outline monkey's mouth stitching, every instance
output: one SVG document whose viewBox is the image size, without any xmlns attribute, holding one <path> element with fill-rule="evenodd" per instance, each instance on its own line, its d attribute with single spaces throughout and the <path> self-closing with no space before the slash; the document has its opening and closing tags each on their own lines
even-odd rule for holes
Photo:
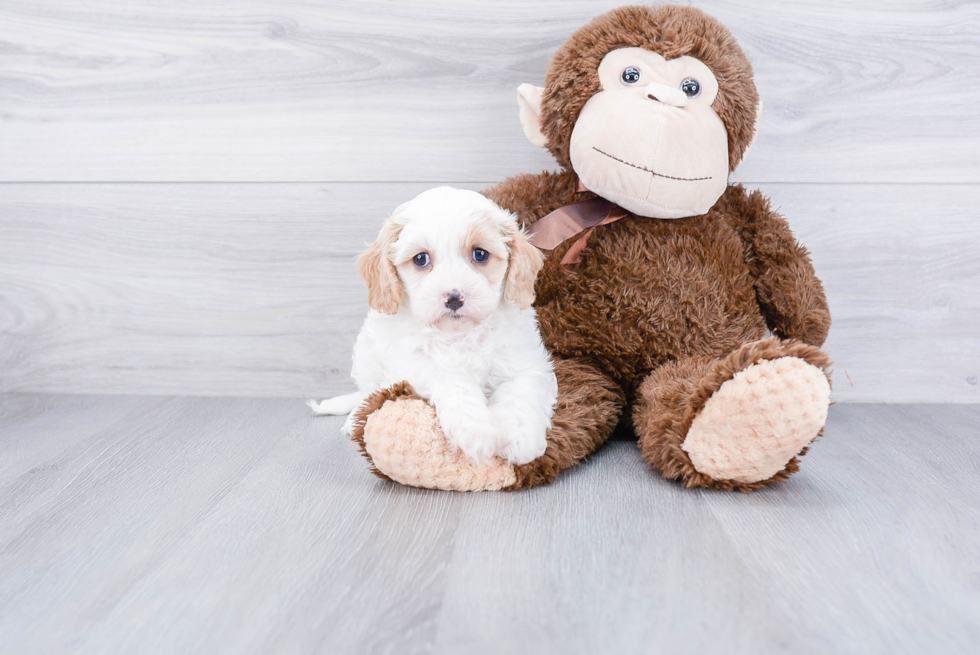
<svg viewBox="0 0 980 655">
<path fill-rule="evenodd" d="M 679 181 L 703 181 L 712 179 L 712 177 L 688 178 L 676 177 L 658 173 L 645 167 L 630 163 L 603 151 L 593 146 L 593 150 L 594 150 L 618 162 L 647 172 L 654 176 L 656 176 Z"/>
</svg>

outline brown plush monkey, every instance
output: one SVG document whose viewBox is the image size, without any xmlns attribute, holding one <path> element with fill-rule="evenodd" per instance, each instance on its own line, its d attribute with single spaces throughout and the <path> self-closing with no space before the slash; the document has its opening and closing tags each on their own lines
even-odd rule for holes
<svg viewBox="0 0 980 655">
<path fill-rule="evenodd" d="M 696 8 L 669 6 L 619 8 L 599 17 L 572 35 L 553 57 L 543 89 L 523 84 L 519 90 L 520 118 L 530 141 L 549 149 L 561 167 L 560 172 L 513 176 L 484 193 L 517 214 L 541 247 L 551 248 L 535 288 L 542 336 L 553 355 L 560 393 L 545 455 L 527 465 L 475 467 L 447 448 L 430 407 L 405 384 L 374 395 L 357 415 L 355 437 L 381 476 L 418 486 L 452 489 L 520 489 L 546 484 L 593 453 L 621 422 L 631 423 L 644 458 L 667 478 L 688 486 L 748 491 L 785 479 L 799 468 L 797 458 L 822 431 L 829 403 L 828 358 L 820 349 L 831 323 L 827 303 L 808 256 L 764 196 L 727 183 L 754 137 L 760 105 L 750 64 L 726 27 Z"/>
</svg>

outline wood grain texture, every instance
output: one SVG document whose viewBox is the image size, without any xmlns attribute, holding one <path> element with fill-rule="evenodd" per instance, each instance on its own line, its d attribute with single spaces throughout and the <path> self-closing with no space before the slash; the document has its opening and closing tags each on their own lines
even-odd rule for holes
<svg viewBox="0 0 980 655">
<path fill-rule="evenodd" d="M 387 213 L 428 186 L 419 184 L 0 185 L 0 389 L 10 391 L 277 396 L 322 396 L 348 389 L 351 347 L 366 311 L 366 294 L 354 271 L 353 258 L 375 235 Z M 980 398 L 980 294 L 980 225 L 974 216 L 980 203 L 980 185 L 793 185 L 763 185 L 810 251 L 829 297 L 834 323 L 826 349 L 835 360 L 834 396 L 837 401 L 892 402 L 978 402 Z"/>
<path fill-rule="evenodd" d="M 676 653 L 972 653 L 980 636 L 980 442 L 976 438 L 980 406 L 838 405 L 832 408 L 828 428 L 789 483 L 749 495 L 684 490 L 661 479 L 640 457 L 634 443 L 614 442 L 551 486 L 517 494 L 462 494 L 418 490 L 374 479 L 351 443 L 337 434 L 341 418 L 314 419 L 298 400 L 32 396 L 0 395 L 0 441 L 7 449 L 31 449 L 33 462 L 0 469 L 0 641 L 7 652 L 302 653 Z M 44 471 L 57 476 L 35 504 L 10 506 Z"/>
<path fill-rule="evenodd" d="M 621 0 L 550 0 L 543 2 L 307 2 L 300 0 L 113 2 L 105 0 L 5 0 L 0 15 L 0 181 L 480 181 L 552 167 L 551 157 L 526 143 L 517 120 L 515 87 L 522 82 L 540 83 L 553 51 L 576 29 Z M 788 2 L 773 0 L 748 4 L 731 0 L 696 3 L 730 27 L 753 62 L 765 108 L 755 152 L 738 172 L 740 179 L 761 182 L 974 182 L 980 178 L 980 39 L 980 5 L 974 2 Z"/>
</svg>

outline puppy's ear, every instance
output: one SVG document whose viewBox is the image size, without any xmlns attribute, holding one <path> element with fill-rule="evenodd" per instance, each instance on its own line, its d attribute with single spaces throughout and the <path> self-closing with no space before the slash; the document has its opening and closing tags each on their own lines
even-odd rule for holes
<svg viewBox="0 0 980 655">
<path fill-rule="evenodd" d="M 397 240 L 401 227 L 389 219 L 383 227 L 376 241 L 356 259 L 359 276 L 368 288 L 368 301 L 371 308 L 381 313 L 388 314 L 397 313 L 402 297 L 402 285 L 390 256 L 391 245 Z"/>
<path fill-rule="evenodd" d="M 534 289 L 535 280 L 544 262 L 544 255 L 534 246 L 530 242 L 526 234 L 515 222 L 505 227 L 504 231 L 510 240 L 509 246 L 510 252 L 504 290 L 504 300 L 522 310 L 531 306 L 535 298 Z"/>
</svg>

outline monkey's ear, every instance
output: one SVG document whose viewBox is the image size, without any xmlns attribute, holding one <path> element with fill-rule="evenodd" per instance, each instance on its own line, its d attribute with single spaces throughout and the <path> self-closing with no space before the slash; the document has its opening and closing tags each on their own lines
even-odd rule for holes
<svg viewBox="0 0 980 655">
<path fill-rule="evenodd" d="M 389 219 L 382 229 L 377 240 L 363 253 L 357 258 L 357 266 L 359 275 L 368 288 L 368 301 L 371 308 L 383 314 L 396 314 L 402 299 L 402 286 L 396 270 L 389 256 L 389 252 L 401 228 Z"/>
<path fill-rule="evenodd" d="M 542 132 L 540 123 L 541 101 L 544 88 L 525 83 L 518 86 L 518 100 L 520 121 L 524 132 L 529 141 L 534 145 L 540 147 L 546 147 L 546 138 Z"/>
</svg>

